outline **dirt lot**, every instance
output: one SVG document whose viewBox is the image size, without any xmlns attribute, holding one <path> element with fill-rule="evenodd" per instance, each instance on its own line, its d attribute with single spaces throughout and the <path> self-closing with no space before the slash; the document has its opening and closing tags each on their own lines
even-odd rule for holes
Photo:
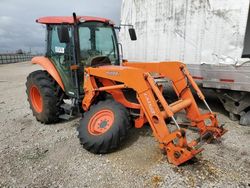
<svg viewBox="0 0 250 188">
<path fill-rule="evenodd" d="M 214 98 L 209 98 L 209 102 L 214 110 L 219 113 L 219 119 L 229 131 L 223 138 L 221 143 L 205 145 L 205 151 L 199 156 L 197 161 L 192 164 L 186 164 L 180 167 L 176 167 L 168 163 L 158 148 L 157 143 L 152 136 L 150 129 L 146 127 L 142 129 L 132 129 L 127 140 L 119 151 L 106 155 L 94 155 L 82 149 L 77 138 L 76 129 L 79 119 L 72 120 L 68 122 L 64 122 L 53 125 L 45 125 L 38 123 L 32 115 L 26 99 L 25 88 L 25 84 L 26 76 L 32 71 L 39 67 L 26 63 L 18 63 L 20 64 L 0 65 L 0 176 L 0 187 L 159 187 L 250 187 L 250 127 L 244 127 L 235 122 L 229 120 L 226 113 L 220 103 Z"/>
</svg>

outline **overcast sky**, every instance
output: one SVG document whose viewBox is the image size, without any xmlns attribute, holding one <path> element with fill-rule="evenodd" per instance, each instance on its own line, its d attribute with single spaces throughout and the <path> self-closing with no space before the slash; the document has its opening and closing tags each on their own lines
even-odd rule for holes
<svg viewBox="0 0 250 188">
<path fill-rule="evenodd" d="M 97 16 L 104 17 L 112 19 L 115 23 L 119 24 L 120 16 L 121 0 L 0 0 L 0 53 L 8 52 L 12 52 L 21 49 L 28 51 L 31 49 L 33 53 L 38 52 L 44 52 L 45 28 L 35 22 L 36 19 L 43 16 L 71 16 L 74 11 L 79 15 Z"/>
</svg>

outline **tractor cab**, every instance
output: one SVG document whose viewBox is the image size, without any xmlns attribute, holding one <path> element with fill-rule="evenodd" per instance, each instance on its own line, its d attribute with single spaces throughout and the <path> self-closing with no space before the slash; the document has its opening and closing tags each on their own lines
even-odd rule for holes
<svg viewBox="0 0 250 188">
<path fill-rule="evenodd" d="M 53 63 L 61 78 L 65 88 L 65 92 L 68 96 L 81 99 L 84 95 L 83 90 L 84 67 L 100 65 L 101 64 L 105 64 L 120 65 L 120 58 L 118 44 L 114 24 L 111 20 L 103 18 L 80 16 L 74 16 L 72 17 L 44 17 L 37 20 L 37 23 L 46 24 L 47 28 L 47 40 L 46 57 Z M 129 32 L 131 35 L 131 27 Z"/>
</svg>

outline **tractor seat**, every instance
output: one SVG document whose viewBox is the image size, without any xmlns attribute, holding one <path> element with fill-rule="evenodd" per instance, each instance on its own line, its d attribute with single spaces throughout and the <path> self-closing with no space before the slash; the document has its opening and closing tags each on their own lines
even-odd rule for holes
<svg viewBox="0 0 250 188">
<path fill-rule="evenodd" d="M 91 61 L 90 65 L 91 67 L 95 67 L 107 65 L 111 65 L 112 64 L 109 58 L 110 57 L 104 56 L 96 56 L 98 57 L 94 57 Z"/>
</svg>

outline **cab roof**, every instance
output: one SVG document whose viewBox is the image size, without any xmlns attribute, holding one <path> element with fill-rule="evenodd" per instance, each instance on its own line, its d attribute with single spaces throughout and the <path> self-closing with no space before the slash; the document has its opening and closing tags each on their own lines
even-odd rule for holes
<svg viewBox="0 0 250 188">
<path fill-rule="evenodd" d="M 37 23 L 46 24 L 73 24 L 74 22 L 73 17 L 71 16 L 50 16 L 48 17 L 42 17 L 36 20 Z M 97 17 L 85 16 L 77 16 L 77 20 L 80 22 L 90 22 L 94 21 L 98 22 L 109 23 L 110 25 L 114 25 L 114 22 L 113 22 L 109 19 Z"/>
</svg>

